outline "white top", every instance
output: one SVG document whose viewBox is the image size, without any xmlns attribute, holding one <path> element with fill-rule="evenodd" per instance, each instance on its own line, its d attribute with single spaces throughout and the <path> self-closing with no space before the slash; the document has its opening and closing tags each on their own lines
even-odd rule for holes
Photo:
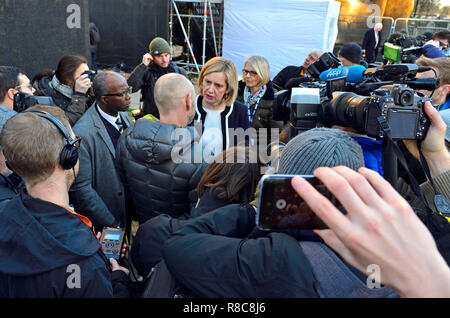
<svg viewBox="0 0 450 318">
<path fill-rule="evenodd" d="M 213 157 L 221 152 L 222 152 L 222 137 L 221 114 L 222 110 L 212 110 L 204 108 L 204 110 L 207 114 L 205 118 L 204 125 L 204 130 L 202 134 L 201 141 L 203 152 L 205 162 L 212 162 Z"/>
<path fill-rule="evenodd" d="M 120 132 L 120 128 L 116 123 L 117 119 L 121 118 L 119 112 L 118 115 L 115 117 L 108 114 L 103 111 L 102 110 L 97 103 L 97 108 L 101 116 L 106 120 L 114 127 Z"/>
</svg>

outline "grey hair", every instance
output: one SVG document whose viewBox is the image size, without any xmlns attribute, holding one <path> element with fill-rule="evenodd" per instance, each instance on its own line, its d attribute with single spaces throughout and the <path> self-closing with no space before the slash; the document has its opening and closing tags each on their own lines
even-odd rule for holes
<svg viewBox="0 0 450 318">
<path fill-rule="evenodd" d="M 322 50 L 316 49 L 314 49 L 310 52 L 312 53 L 319 57 L 324 53 Z"/>
</svg>

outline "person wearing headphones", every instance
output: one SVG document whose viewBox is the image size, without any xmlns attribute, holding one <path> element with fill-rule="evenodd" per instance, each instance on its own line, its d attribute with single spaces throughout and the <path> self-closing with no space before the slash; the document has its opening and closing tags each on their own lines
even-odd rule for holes
<svg viewBox="0 0 450 318">
<path fill-rule="evenodd" d="M 0 297 L 21 297 L 43 297 L 47 298 L 60 297 L 111 297 L 118 294 L 128 279 L 128 269 L 120 267 L 114 259 L 107 260 L 103 253 L 90 220 L 70 209 L 68 191 L 79 170 L 78 151 L 81 139 L 75 136 L 63 111 L 57 107 L 47 106 L 35 106 L 24 112 L 18 114 L 7 121 L 0 134 L 0 143 L 9 166 L 23 179 L 26 189 L 11 200 L 0 203 L 0 230 L 2 234 L 0 240 Z"/>
</svg>

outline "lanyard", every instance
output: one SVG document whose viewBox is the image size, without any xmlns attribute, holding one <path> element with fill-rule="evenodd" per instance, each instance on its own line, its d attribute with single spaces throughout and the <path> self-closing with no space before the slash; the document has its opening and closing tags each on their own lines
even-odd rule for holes
<svg viewBox="0 0 450 318">
<path fill-rule="evenodd" d="M 266 91 L 266 85 L 264 85 L 259 88 L 258 93 L 256 96 L 251 96 L 251 95 L 247 86 L 245 87 L 244 92 L 244 100 L 247 107 L 249 123 L 252 124 L 253 118 L 255 114 L 259 104 L 262 97 Z M 250 110 L 250 109 L 253 104 L 255 105 L 252 114 Z"/>
</svg>

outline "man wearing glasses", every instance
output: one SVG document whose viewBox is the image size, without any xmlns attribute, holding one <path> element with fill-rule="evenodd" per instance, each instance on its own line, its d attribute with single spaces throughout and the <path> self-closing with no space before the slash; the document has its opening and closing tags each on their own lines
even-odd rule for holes
<svg viewBox="0 0 450 318">
<path fill-rule="evenodd" d="M 2 127 L 5 121 L 17 113 L 13 110 L 14 102 L 14 95 L 20 92 L 26 93 L 32 95 L 34 94 L 35 90 L 32 86 L 29 79 L 22 70 L 16 67 L 10 66 L 0 66 L 0 127 Z"/>
<path fill-rule="evenodd" d="M 95 105 L 89 108 L 73 128 L 75 134 L 83 139 L 80 150 L 80 171 L 70 191 L 71 198 L 76 211 L 90 218 L 97 229 L 107 226 L 126 226 L 126 201 L 124 187 L 115 168 L 116 146 L 118 139 L 125 129 L 131 126 L 127 112 L 131 102 L 130 89 L 125 78 L 116 72 L 104 72 L 96 76 L 93 83 L 93 89 L 96 101 Z"/>
<path fill-rule="evenodd" d="M 16 67 L 10 66 L 0 66 L 0 132 L 8 119 L 17 114 L 17 112 L 13 110 L 14 102 L 14 95 L 21 92 L 33 95 L 36 90 L 31 86 L 30 81 L 23 71 Z M 17 194 L 22 185 L 21 179 L 6 166 L 5 159 L 2 151 L 0 149 L 0 201 L 11 199 Z"/>
</svg>

